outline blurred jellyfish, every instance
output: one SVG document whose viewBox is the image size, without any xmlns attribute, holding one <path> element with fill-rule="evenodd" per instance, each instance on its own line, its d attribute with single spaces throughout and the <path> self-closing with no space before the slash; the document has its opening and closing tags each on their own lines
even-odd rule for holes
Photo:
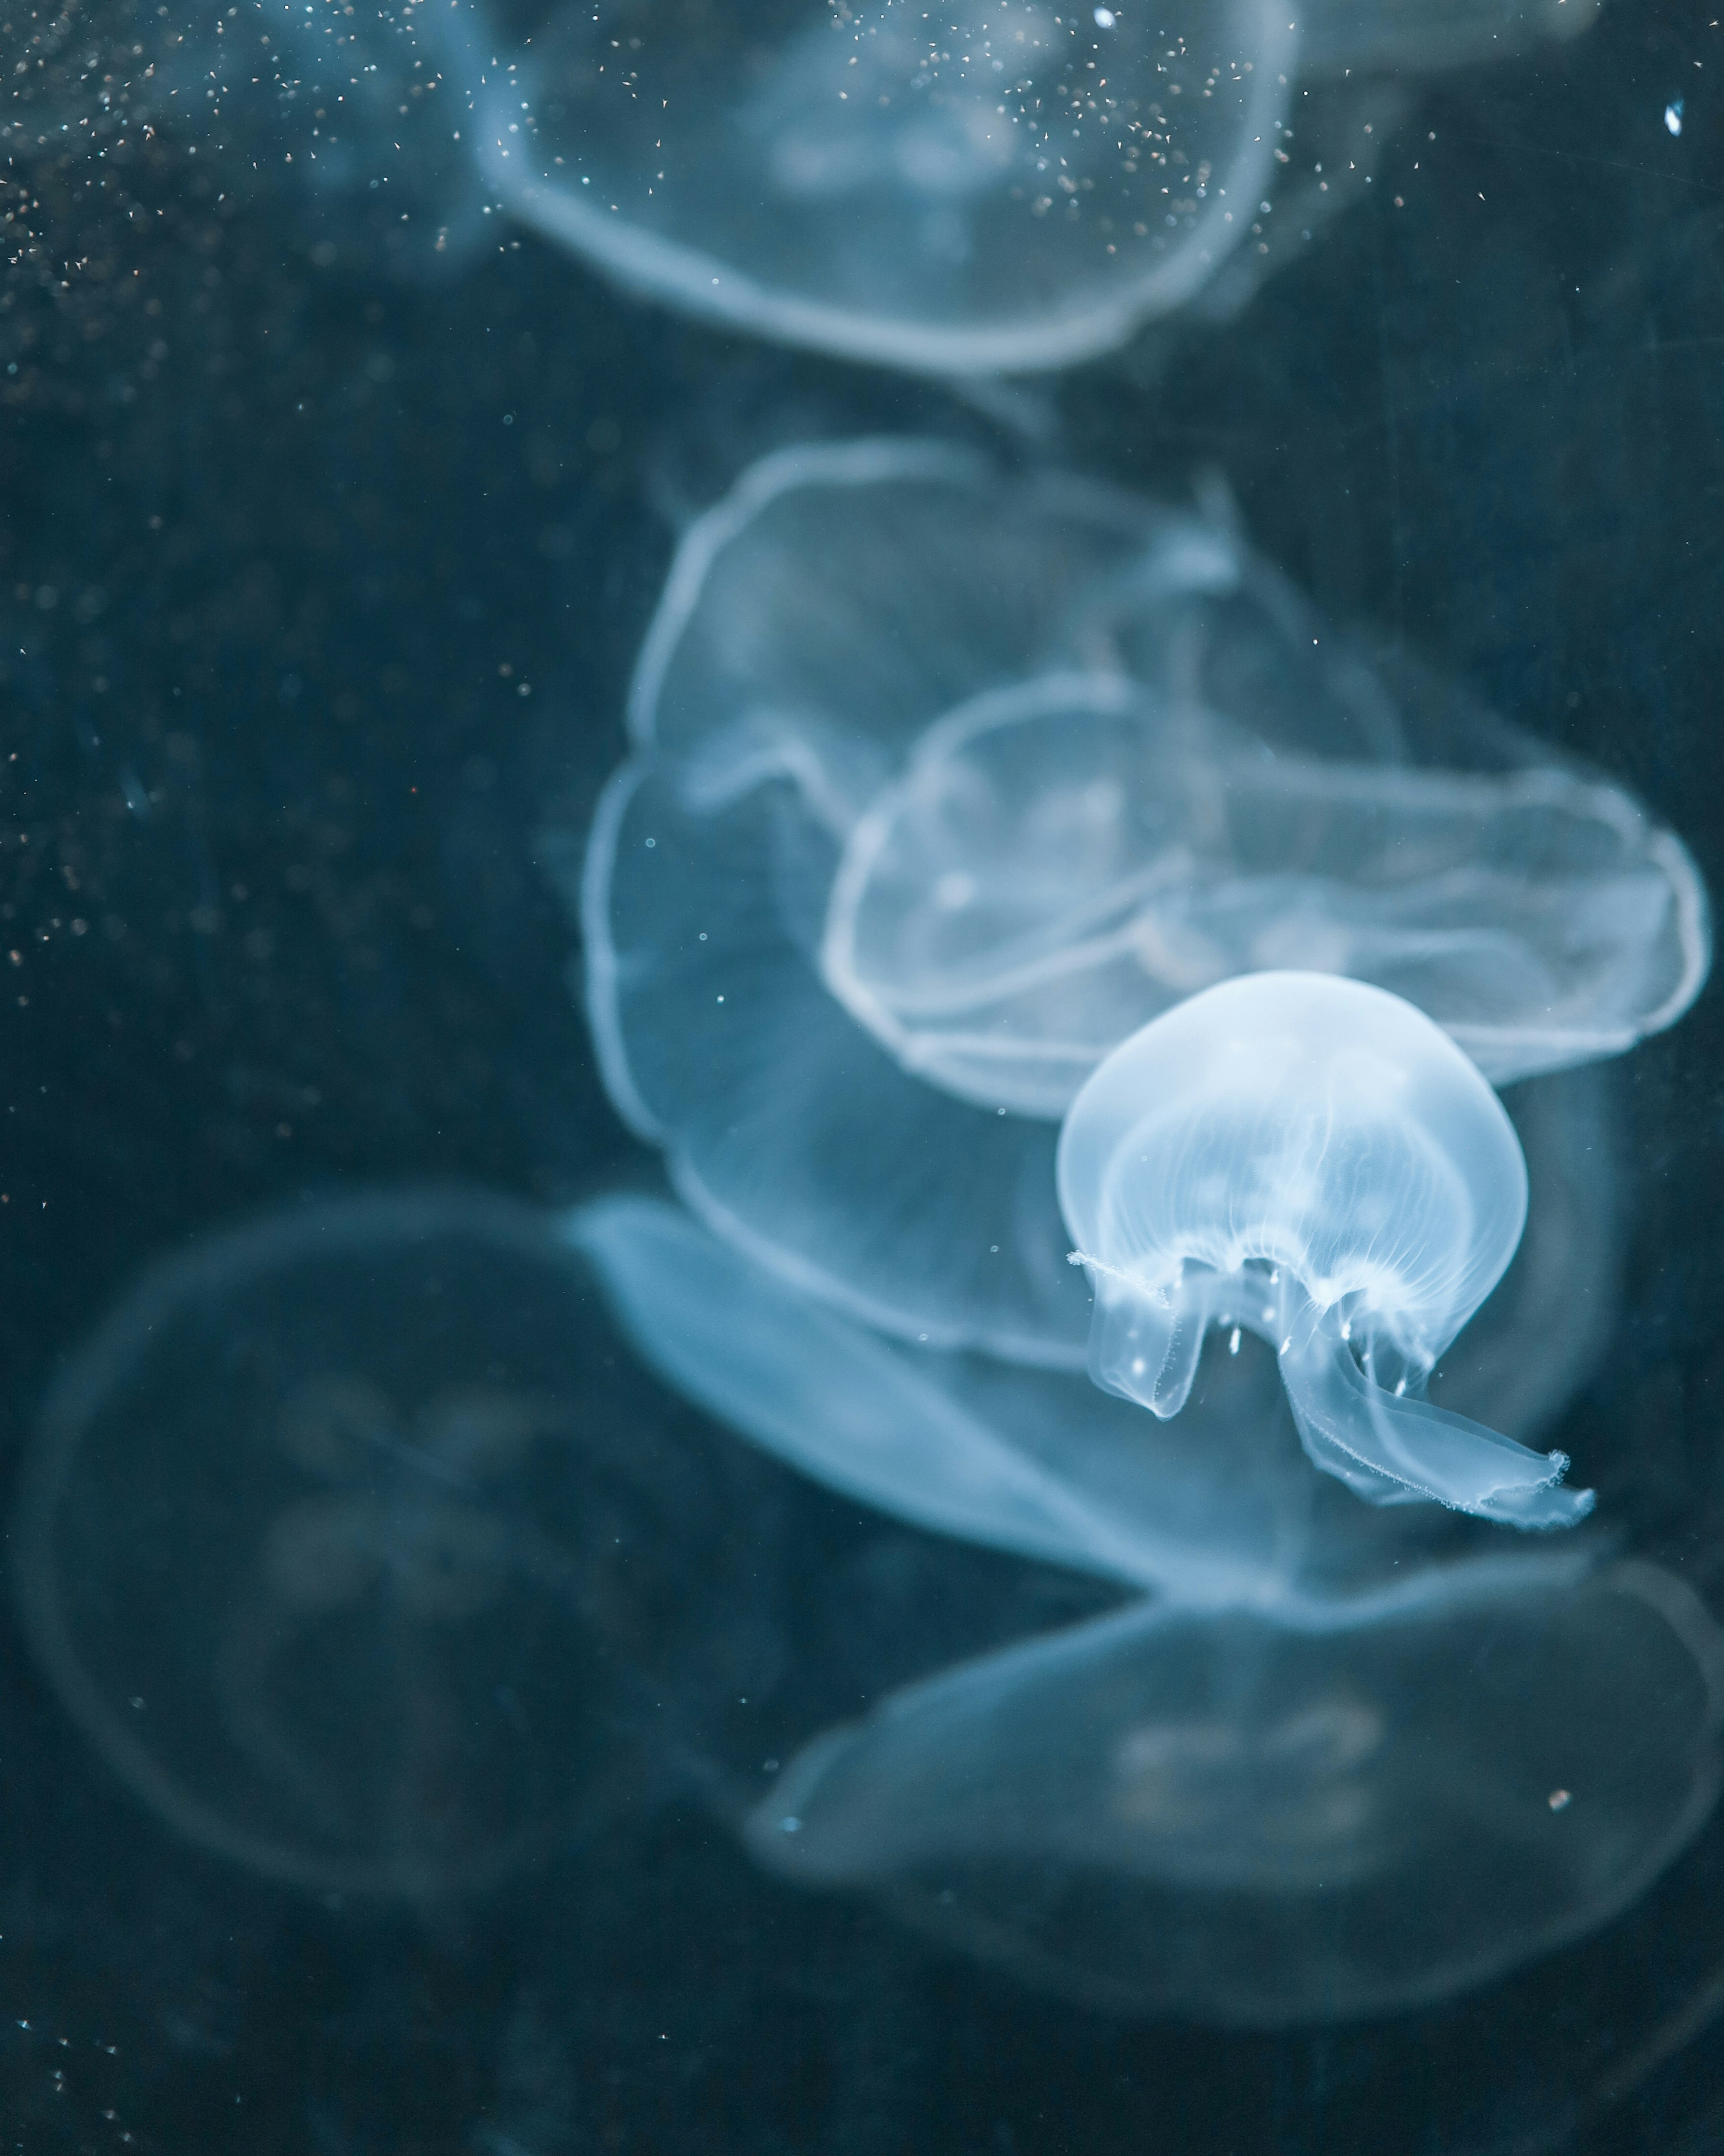
<svg viewBox="0 0 1724 2156">
<path fill-rule="evenodd" d="M 1279 168 L 1296 69 L 1317 81 L 1452 64 L 1583 27 L 1592 7 L 1460 0 L 1435 12 L 1327 3 L 1302 23 L 1269 0 L 1197 0 L 1172 21 L 1127 6 L 1057 13 L 1042 0 L 974 0 L 936 18 L 903 0 L 712 10 L 695 0 L 610 0 L 593 8 L 557 0 L 517 44 L 468 9 L 485 174 L 516 213 L 635 290 L 752 333 L 911 369 L 970 373 L 1061 366 L 1121 343 L 1140 323 L 1187 302 L 1263 219 L 1259 203 Z"/>
<path fill-rule="evenodd" d="M 1377 1505 L 1432 1496 L 1460 1510 L 1528 1527 L 1568 1526 L 1590 1510 L 1591 1495 L 1557 1489 L 1567 1457 L 1540 1455 L 1422 1398 L 1431 1368 L 1506 1270 L 1525 1226 L 1528 1190 L 1524 1157 L 1507 1115 L 1475 1066 L 1421 1012 L 1384 990 L 1330 975 L 1250 973 L 1192 996 L 1116 1048 L 1082 1087 L 1062 1127 L 1056 1168 L 1061 1208 L 1095 1289 L 1089 1370 L 1097 1384 L 1170 1418 L 1186 1404 L 1208 1326 L 1253 1330 L 1275 1348 L 1305 1447 L 1316 1464 Z"/>
<path fill-rule="evenodd" d="M 1178 1429 L 1156 1424 L 1077 1377 L 903 1347 L 869 1332 L 749 1263 L 672 1205 L 642 1198 L 599 1199 L 568 1217 L 566 1231 L 592 1262 L 622 1327 L 644 1359 L 668 1381 L 767 1451 L 819 1482 L 921 1527 L 1174 1597 L 1188 1606 L 1272 1604 L 1290 1594 L 1351 1591 L 1455 1544 L 1441 1517 L 1366 1512 L 1333 1481 L 1310 1475 L 1272 1358 L 1254 1338 L 1210 1361 Z"/>
<path fill-rule="evenodd" d="M 547 833 L 545 857 L 582 912 L 587 1009 L 608 1090 L 635 1132 L 665 1148 L 679 1192 L 706 1223 L 795 1284 L 910 1340 L 1079 1368 L 1090 1311 L 1053 1199 L 1054 1123 L 1089 1065 L 1144 1015 L 1239 963 L 1378 966 L 1496 1045 L 1499 1075 L 1574 1060 L 1672 1017 L 1703 978 L 1708 954 L 1705 897 L 1684 850 L 1619 790 L 1567 768 L 1410 669 L 1369 666 L 1223 524 L 1054 475 L 1004 476 L 965 452 L 930 443 L 868 442 L 771 457 L 685 536 L 639 663 L 629 706 L 634 755 L 607 789 L 583 855 L 576 833 Z M 1517 1435 L 1559 1406 L 1597 1336 L 1608 1254 L 1609 1125 L 1579 1081 L 1541 1081 L 1511 1101 L 1534 1166 L 1532 1246 L 1576 1274 L 1542 1306 L 1587 1314 L 1516 1343 Z M 1561 1188 L 1568 1224 L 1595 1205 L 1594 1233 L 1548 1244 L 1538 1219 L 1542 1188 Z M 1185 832 L 1157 808 L 1162 776 L 1211 814 Z M 1043 692 L 1082 678 L 1076 708 Z M 952 1015 L 971 988 L 988 1007 Z"/>
<path fill-rule="evenodd" d="M 954 1669 L 896 1693 L 860 1724 L 829 1732 L 791 1762 L 747 1829 L 760 1861 L 799 1885 L 879 1892 L 896 1913 L 1029 1982 L 1109 2010 L 1264 2026 L 1339 2020 L 1430 2005 L 1599 1928 L 1640 1895 L 1696 1831 L 1716 1800 L 1724 1640 L 1700 1602 L 1669 1573 L 1638 1563 L 1587 1573 L 1578 1563 L 1526 1556 L 1456 1565 L 1355 1601 L 1206 1613 L 1146 1604 Z"/>
<path fill-rule="evenodd" d="M 639 1373 L 598 1312 L 587 1267 L 536 1214 L 501 1200 L 449 1194 L 365 1199 L 265 1220 L 156 1267 L 73 1361 L 47 1404 L 12 1533 L 15 1584 L 26 1627 L 44 1666 L 85 1732 L 125 1780 L 182 1835 L 279 1878 L 318 1889 L 430 1897 L 483 1887 L 663 1780 L 668 1723 L 659 1659 L 703 1626 L 699 1564 L 731 1530 L 709 1439 L 690 1442 L 680 1407 Z"/>
</svg>

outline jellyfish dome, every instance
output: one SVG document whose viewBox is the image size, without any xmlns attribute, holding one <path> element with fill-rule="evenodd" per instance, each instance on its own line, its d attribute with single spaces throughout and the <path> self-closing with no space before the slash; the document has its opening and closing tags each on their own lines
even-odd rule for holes
<svg viewBox="0 0 1724 2156">
<path fill-rule="evenodd" d="M 1184 1406 L 1209 1325 L 1251 1329 L 1275 1347 L 1305 1445 L 1313 1461 L 1376 1504 L 1432 1496 L 1457 1509 L 1532 1527 L 1570 1525 L 1591 1508 L 1591 1495 L 1557 1489 L 1567 1459 L 1542 1455 L 1418 1397 L 1438 1358 L 1501 1278 L 1519 1245 L 1528 1209 L 1526 1163 L 1511 1122 L 1475 1067 L 1429 1019 L 1387 991 L 1329 975 L 1250 974 L 1193 996 L 1116 1049 L 1084 1086 L 1062 1127 L 1057 1167 L 1060 1204 L 1096 1290 L 1089 1361 L 1094 1381 L 1168 1418 Z"/>
<path fill-rule="evenodd" d="M 1547 1322 L 1488 1359 L 1512 1368 L 1520 1436 L 1557 1410 L 1597 1342 L 1609 1257 L 1609 1120 L 1590 1060 L 1674 1019 L 1696 991 L 1710 958 L 1704 891 L 1684 848 L 1618 787 L 1568 766 L 1408 670 L 1368 663 L 1216 513 L 1178 512 L 1046 470 L 1013 473 L 937 442 L 870 441 L 793 449 L 763 460 L 683 537 L 629 695 L 630 753 L 586 830 L 552 826 L 541 855 L 580 917 L 587 1009 L 607 1088 L 634 1131 L 664 1150 L 677 1192 L 706 1224 L 794 1286 L 915 1345 L 980 1351 L 1035 1367 L 1081 1369 L 1090 1312 L 1054 1194 L 1057 1121 L 1100 1058 L 1179 998 L 1244 970 L 1322 968 L 1369 978 L 1420 1004 L 1502 1084 L 1534 1169 L 1527 1259 Z M 1475 1364 L 1501 1301 L 1467 1329 Z"/>
<path fill-rule="evenodd" d="M 1459 0 L 1403 24 L 1393 12 L 1334 3 L 1296 12 L 1264 0 L 1188 0 L 1175 18 L 1098 5 L 1058 13 L 1040 0 L 972 0 L 935 15 L 905 0 L 810 1 L 713 10 L 695 0 L 610 0 L 591 7 L 564 0 L 541 16 L 511 61 L 481 15 L 473 20 L 480 157 L 487 177 L 516 214 L 637 290 L 752 333 L 921 372 L 969 373 L 1064 366 L 1123 342 L 1140 323 L 1188 301 L 1234 249 L 1258 243 L 1303 49 L 1308 71 L 1342 82 L 1354 70 L 1442 65 L 1583 24 L 1589 7 L 1519 8 Z"/>
<path fill-rule="evenodd" d="M 315 1206 L 216 1237 L 151 1271 L 70 1363 L 44 1408 L 11 1533 L 12 1572 L 26 1630 L 46 1673 L 95 1749 L 167 1824 L 192 1841 L 279 1879 L 321 1891 L 431 1899 L 480 1890 L 667 1783 L 663 1752 L 675 1705 L 659 1658 L 695 1640 L 677 1669 L 698 1678 L 702 1636 L 722 1657 L 725 1623 L 702 1604 L 702 1566 L 740 1532 L 757 1557 L 757 1534 L 726 1496 L 711 1433 L 643 1373 L 603 1317 L 586 1263 L 538 1214 L 502 1199 L 438 1191 Z"/>
<path fill-rule="evenodd" d="M 818 1738 L 790 1763 L 748 1823 L 749 1846 L 767 1868 L 803 1887 L 875 1893 L 899 1916 L 1024 1980 L 1107 2010 L 1262 2027 L 1329 2021 L 1425 2006 L 1491 1980 L 1603 1925 L 1641 1896 L 1700 1829 L 1718 1797 L 1724 1640 L 1700 1600 L 1667 1572 L 1635 1563 L 1594 1570 L 1542 1553 L 1455 1565 L 1352 1602 L 1211 1612 L 1145 1604 L 946 1671 L 890 1697 L 864 1721 Z"/>
</svg>

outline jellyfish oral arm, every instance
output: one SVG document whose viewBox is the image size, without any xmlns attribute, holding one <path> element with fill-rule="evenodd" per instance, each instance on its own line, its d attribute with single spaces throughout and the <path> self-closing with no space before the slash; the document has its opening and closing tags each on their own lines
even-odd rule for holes
<svg viewBox="0 0 1724 2156">
<path fill-rule="evenodd" d="M 1305 1450 L 1314 1464 L 1336 1476 L 1367 1502 L 1389 1504 L 1429 1498 L 1457 1511 L 1526 1529 L 1554 1529 L 1574 1526 L 1594 1509 L 1594 1492 L 1559 1486 L 1569 1462 L 1561 1451 L 1540 1454 L 1478 1423 L 1420 1399 L 1388 1391 L 1361 1369 L 1332 1309 L 1279 1345 L 1281 1373 Z"/>
<path fill-rule="evenodd" d="M 1213 1326 L 1255 1332 L 1275 1349 L 1303 1447 L 1314 1465 L 1340 1480 L 1367 1502 L 1382 1506 L 1431 1500 L 1455 1510 L 1526 1529 L 1574 1526 L 1593 1509 L 1594 1494 L 1558 1487 L 1569 1464 L 1567 1455 L 1538 1453 L 1469 1419 L 1377 1383 L 1355 1357 L 1338 1305 L 1320 1312 L 1280 1272 L 1261 1278 L 1187 1268 L 1167 1282 L 1147 1286 L 1079 1250 L 1070 1260 L 1088 1269 L 1096 1295 L 1088 1364 L 1092 1382 L 1168 1419 L 1185 1405 L 1195 1380 L 1206 1333 Z"/>
</svg>

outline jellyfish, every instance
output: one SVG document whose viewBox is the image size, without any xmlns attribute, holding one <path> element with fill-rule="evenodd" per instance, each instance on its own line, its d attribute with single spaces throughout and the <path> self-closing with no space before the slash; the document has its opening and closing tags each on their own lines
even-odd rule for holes
<svg viewBox="0 0 1724 2156">
<path fill-rule="evenodd" d="M 1109 1048 L 1183 996 L 1237 975 L 1287 965 L 1352 976 L 1391 988 L 1435 1019 L 1495 1085 L 1618 1054 L 1687 1007 L 1706 964 L 1703 899 L 1677 841 L 1653 831 L 1619 790 L 1551 763 L 1496 773 L 1391 769 L 1270 752 L 1262 740 L 1203 712 L 1183 711 L 1113 674 L 1055 673 L 979 696 L 936 722 L 850 830 L 831 891 L 820 957 L 826 985 L 907 1070 L 977 1104 L 1057 1118 Z"/>
<path fill-rule="evenodd" d="M 1383 989 L 1334 976 L 1283 973 L 1247 974 L 1196 994 L 1131 1036 L 1085 1081 L 1062 1127 L 1056 1167 L 1061 1207 L 1095 1291 L 1088 1365 L 1094 1382 L 1167 1419 L 1186 1404 L 1209 1325 L 1252 1330 L 1275 1348 L 1304 1446 L 1314 1463 L 1377 1505 L 1431 1496 L 1459 1510 L 1526 1527 L 1567 1527 L 1591 1509 L 1591 1494 L 1558 1488 L 1567 1457 L 1540 1455 L 1421 1397 L 1435 1362 L 1506 1271 L 1526 1225 L 1528 1188 L 1523 1153 L 1506 1113 L 1474 1065 L 1418 1009 Z"/>
<path fill-rule="evenodd" d="M 1524 1070 L 1507 1099 L 1533 1167 L 1529 1258 L 1549 1322 L 1500 1356 L 1525 1404 L 1516 1436 L 1557 1413 L 1598 1341 L 1609 1269 L 1609 1118 L 1584 1059 L 1674 1018 L 1704 977 L 1710 953 L 1704 891 L 1684 849 L 1619 789 L 1554 759 L 1415 668 L 1373 661 L 1326 626 L 1217 511 L 1182 514 L 1046 471 L 1012 477 L 949 445 L 879 441 L 796 449 L 765 460 L 685 536 L 641 654 L 629 699 L 633 748 L 587 833 L 547 829 L 541 856 L 582 919 L 584 992 L 603 1079 L 629 1127 L 664 1150 L 679 1194 L 707 1224 L 802 1290 L 916 1344 L 980 1351 L 1038 1368 L 1082 1368 L 1090 1311 L 1053 1195 L 1055 1122 L 1095 1058 L 1154 1012 L 1238 964 L 1381 967 L 1388 985 L 1430 996 L 1504 1082 Z M 1188 830 L 1157 808 L 1162 782 L 1209 819 Z M 1540 1227 L 1546 1190 L 1573 1227 L 1560 1243 Z M 1496 1322 L 1494 1305 L 1467 1330 L 1469 1359 Z"/>
<path fill-rule="evenodd" d="M 696 1686 L 707 1637 L 722 1664 L 726 1623 L 689 1581 L 735 1535 L 757 1555 L 755 1525 L 731 1498 L 711 1434 L 644 1375 L 600 1313 L 587 1266 L 540 1214 L 500 1199 L 439 1191 L 330 1203 L 217 1236 L 151 1271 L 72 1361 L 44 1409 L 11 1534 L 13 1574 L 25 1627 L 43 1667 L 87 1738 L 130 1788 L 182 1836 L 273 1876 L 316 1891 L 431 1900 L 477 1892 L 669 1786 L 675 1710 L 666 1657 Z"/>
<path fill-rule="evenodd" d="M 1255 1337 L 1208 1362 L 1179 1428 L 1167 1430 L 1071 1373 L 1043 1372 L 906 1346 L 874 1333 L 748 1261 L 676 1207 L 647 1197 L 617 1195 L 591 1201 L 567 1217 L 563 1230 L 591 1262 L 620 1327 L 645 1363 L 716 1418 L 801 1474 L 913 1526 L 1198 1607 L 1272 1604 L 1286 1595 L 1347 1593 L 1452 1553 L 1466 1524 L 1404 1510 L 1387 1517 L 1360 1508 L 1334 1481 L 1310 1475 L 1272 1358 Z"/>
<path fill-rule="evenodd" d="M 603 7 L 552 6 L 505 67 L 506 44 L 483 13 L 466 10 L 481 168 L 513 213 L 630 288 L 736 329 L 916 372 L 970 374 L 1064 366 L 1122 343 L 1141 323 L 1188 303 L 1265 223 L 1262 204 L 1286 151 L 1295 72 L 1328 83 L 1500 54 L 1508 46 L 1583 28 L 1592 8 L 1546 3 L 1530 10 L 1462 0 L 1414 21 L 1341 4 L 1300 18 L 1265 0 L 1207 0 L 1172 21 L 1104 6 L 1057 13 L 1042 0 L 974 0 L 936 18 L 901 0 L 713 12 L 691 1 L 608 0 Z"/>
<path fill-rule="evenodd" d="M 1699 1599 L 1666 1571 L 1634 1562 L 1595 1568 L 1542 1552 L 1455 1563 L 1352 1599 L 1212 1611 L 1146 1603 L 941 1673 L 890 1696 L 864 1721 L 818 1738 L 789 1763 L 747 1823 L 748 1845 L 767 1869 L 803 1887 L 875 1893 L 901 1917 L 1027 1982 L 1106 2010 L 1261 2027 L 1329 2021 L 1429 2006 L 1598 1929 L 1642 1895 L 1706 1821 L 1719 1792 L 1724 1640 Z"/>
</svg>

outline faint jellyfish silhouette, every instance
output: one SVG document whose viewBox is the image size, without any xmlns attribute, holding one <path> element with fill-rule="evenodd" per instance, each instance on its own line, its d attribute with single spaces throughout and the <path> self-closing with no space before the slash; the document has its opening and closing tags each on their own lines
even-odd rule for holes
<svg viewBox="0 0 1724 2156">
<path fill-rule="evenodd" d="M 153 1270 L 71 1363 L 47 1404 L 13 1526 L 15 1583 L 28 1636 L 74 1719 L 123 1779 L 187 1838 L 280 1878 L 313 1888 L 426 1898 L 483 1888 L 664 1782 L 671 1722 L 659 1660 L 703 1624 L 700 1569 L 728 1532 L 720 1466 L 679 1405 L 641 1373 L 598 1312 L 587 1266 L 538 1214 L 500 1199 L 447 1193 L 331 1204 L 219 1236 Z"/>
<path fill-rule="evenodd" d="M 1377 1505 L 1431 1496 L 1458 1509 L 1524 1527 L 1569 1526 L 1591 1508 L 1591 1495 L 1556 1488 L 1568 1462 L 1559 1452 L 1543 1456 L 1420 1397 L 1434 1364 L 1504 1273 L 1521 1239 L 1527 1209 L 1526 1163 L 1511 1122 L 1475 1067 L 1421 1012 L 1385 991 L 1332 975 L 1255 973 L 1201 992 L 1151 1023 L 1111 1054 L 1082 1087 L 1062 1127 L 1057 1166 L 1061 1207 L 1095 1289 L 1089 1366 L 1095 1382 L 1167 1418 L 1185 1404 L 1208 1325 L 1251 1329 L 1275 1349 L 1303 1443 L 1313 1462 Z"/>
<path fill-rule="evenodd" d="M 1301 46 L 1319 77 L 1445 64 L 1583 26 L 1592 9 L 1455 4 L 1413 22 L 1337 0 L 1304 23 L 1264 0 L 1190 0 L 1176 22 L 1102 7 L 1057 14 L 1041 0 L 971 0 L 936 19 L 900 0 L 834 9 L 817 0 L 714 13 L 695 0 L 608 0 L 601 7 L 552 5 L 505 66 L 508 42 L 469 9 L 482 169 L 514 213 L 636 290 L 747 331 L 916 371 L 970 373 L 1061 366 L 1121 343 L 1140 323 L 1188 302 L 1263 223 L 1259 203 L 1275 174 Z"/>
<path fill-rule="evenodd" d="M 594 1200 L 567 1218 L 566 1232 L 592 1262 L 620 1326 L 649 1366 L 715 1416 L 798 1472 L 917 1527 L 1172 1597 L 1187 1607 L 1256 1605 L 1378 1584 L 1492 1531 L 1427 1511 L 1367 1512 L 1334 1481 L 1310 1474 L 1273 1358 L 1254 1337 L 1208 1362 L 1179 1427 L 1167 1430 L 1076 1376 L 904 1347 L 796 1292 L 662 1200 L 623 1196 Z"/>
<path fill-rule="evenodd" d="M 1475 937 L 1487 886 L 1519 906 L 1499 939 L 1526 955 L 1498 972 L 1548 983 L 1568 961 L 1548 918 L 1598 886 L 1629 900 L 1613 927 L 1626 944 L 1643 926 L 1641 1020 L 1693 991 L 1708 954 L 1704 895 L 1686 854 L 1619 791 L 1577 778 L 1431 685 L 1366 663 L 1224 524 L 1048 474 L 1013 478 L 941 444 L 877 441 L 795 450 L 764 460 L 684 537 L 637 668 L 629 711 L 634 753 L 606 791 L 590 832 L 547 831 L 541 853 L 581 916 L 587 1009 L 607 1089 L 636 1133 L 664 1148 L 678 1192 L 706 1223 L 796 1285 L 913 1342 L 985 1351 L 1036 1366 L 1080 1368 L 1090 1312 L 1053 1198 L 1053 1121 L 1084 1070 L 1053 1064 L 1034 1026 L 1060 1024 L 1054 1050 L 1079 1037 L 1075 1016 L 1052 990 L 1007 999 L 1014 1031 L 967 1060 L 923 1052 L 924 1014 L 856 1017 L 854 975 L 873 996 L 882 969 L 835 953 L 844 918 L 862 916 L 876 887 L 857 834 L 879 824 L 952 714 L 1034 701 L 1049 679 L 1083 675 L 1098 737 L 1122 741 L 1136 793 L 1118 814 L 1121 833 L 1155 829 L 1151 750 L 1190 760 L 1250 734 L 1259 767 L 1334 771 L 1353 804 L 1334 810 L 1310 787 L 1289 797 L 1275 873 L 1296 876 L 1329 955 L 1347 957 L 1324 912 L 1367 911 L 1373 889 L 1308 842 L 1357 834 L 1439 914 L 1464 885 Z M 1086 780 L 1039 814 L 1036 758 L 1060 727 L 1002 726 L 1032 747 L 995 821 L 963 756 L 949 758 L 965 850 L 947 864 L 930 844 L 916 859 L 915 937 L 943 934 L 992 833 L 1034 840 L 1017 878 L 1049 911 L 1018 939 L 1039 964 L 1053 950 L 1101 1050 L 1112 1045 L 1058 897 L 1074 842 L 1058 821 L 1102 799 Z M 1609 1248 L 1605 1119 L 1568 1112 L 1587 1084 L 1538 1081 L 1511 1102 L 1537 1168 L 1529 1255 L 1577 1269 L 1572 1301 L 1553 1288 L 1544 1309 L 1598 1312 L 1593 1274 Z M 1584 855 L 1566 878 L 1521 862 L 1541 911 L 1508 875 L 1480 875 L 1470 825 L 1445 794 L 1501 804 L 1541 773 L 1564 806 L 1545 824 Z M 1600 1330 L 1545 1328 L 1509 1355 L 1524 1435 L 1561 1406 Z M 1193 984 L 1147 938 L 1129 1009 Z M 1571 1220 L 1597 1204 L 1591 1232 L 1555 1245 L 1539 1229 L 1540 1188 L 1557 1182 Z M 1542 1038 L 1526 1067 L 1583 1052 L 1605 1027 L 1573 1006 L 1558 1050 Z M 1509 1049 L 1549 1023 L 1499 996 L 1485 1013 Z M 1591 983 L 1609 1002 L 1635 964 L 1601 932 Z M 1109 733 L 1108 702 L 1161 715 L 1152 732 Z M 1429 836 L 1442 841 L 1408 868 L 1387 834 Z M 1447 970 L 1457 1022 L 1470 1019 L 1457 957 Z M 1424 767 L 1460 751 L 1467 768 L 1446 781 Z M 1424 824 L 1396 806 L 1428 781 Z M 1256 872 L 1246 842 L 1221 886 Z M 1176 875 L 1192 867 L 1188 841 L 1167 846 Z M 1487 1311 L 1468 1334 L 1470 1358 L 1496 1321 Z M 1388 942 L 1414 949 L 1416 925 L 1403 919 Z M 1133 865 L 1165 873 L 1132 836 Z"/>
<path fill-rule="evenodd" d="M 1426 2005 L 1489 1981 L 1603 1924 L 1642 1894 L 1702 1825 L 1719 1792 L 1724 1641 L 1700 1601 L 1668 1573 L 1634 1563 L 1588 1573 L 1581 1563 L 1528 1554 L 1452 1567 L 1352 1602 L 1201 1613 L 1149 1604 L 1015 1647 L 906 1688 L 857 1725 L 829 1732 L 793 1760 L 747 1829 L 758 1861 L 799 1885 L 881 1893 L 896 1914 L 1031 1982 L 1106 2010 L 1263 2026 L 1332 2020 Z"/>
</svg>

